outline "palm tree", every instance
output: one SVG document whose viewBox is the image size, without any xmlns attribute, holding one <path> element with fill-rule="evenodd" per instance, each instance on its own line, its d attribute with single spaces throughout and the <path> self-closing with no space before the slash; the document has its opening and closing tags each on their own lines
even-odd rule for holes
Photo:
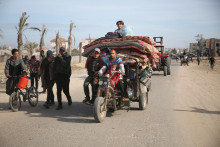
<svg viewBox="0 0 220 147">
<path fill-rule="evenodd" d="M 1 33 L 3 32 L 0 28 L 0 38 L 3 38 L 3 34 Z"/>
<path fill-rule="evenodd" d="M 58 56 L 60 47 L 62 47 L 62 41 L 60 39 L 59 31 L 56 35 L 56 53 Z"/>
<path fill-rule="evenodd" d="M 21 17 L 20 20 L 19 24 L 18 25 L 18 29 L 16 26 L 16 28 L 18 32 L 18 36 L 17 40 L 18 44 L 19 58 L 22 58 L 22 49 L 23 43 L 22 38 L 23 40 L 22 36 L 22 34 L 25 30 L 29 29 L 36 30 L 40 31 L 40 29 L 36 27 L 28 27 L 29 24 L 27 23 L 26 22 L 29 17 L 29 14 L 27 17 L 26 14 L 28 13 L 24 12 L 23 12 Z"/>
<path fill-rule="evenodd" d="M 70 29 L 68 41 L 69 53 L 71 56 L 71 52 L 72 38 L 72 29 L 76 27 L 72 21 L 71 21 L 70 25 Z M 74 36 L 74 38 L 75 38 L 75 37 Z"/>
<path fill-rule="evenodd" d="M 29 53 L 29 55 L 33 55 L 33 51 L 36 47 L 37 49 L 38 44 L 34 42 L 30 42 L 26 41 L 28 42 L 24 45 L 24 47 Z"/>
<path fill-rule="evenodd" d="M 42 30 L 42 32 L 40 42 L 40 53 L 41 51 L 45 45 L 44 40 L 44 36 L 46 33 L 47 29 L 45 25 L 43 25 Z M 41 59 L 41 56 L 40 57 Z"/>
</svg>

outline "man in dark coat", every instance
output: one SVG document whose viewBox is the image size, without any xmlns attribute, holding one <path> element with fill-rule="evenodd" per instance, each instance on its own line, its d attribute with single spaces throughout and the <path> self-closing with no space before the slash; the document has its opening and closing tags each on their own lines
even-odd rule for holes
<svg viewBox="0 0 220 147">
<path fill-rule="evenodd" d="M 7 60 L 5 67 L 5 75 L 8 79 L 6 83 L 6 93 L 9 95 L 13 92 L 15 87 L 17 84 L 19 80 L 20 79 L 16 76 L 20 76 L 22 73 L 22 72 L 27 70 L 26 67 L 26 66 L 23 61 L 23 60 L 18 58 L 19 54 L 18 50 L 16 49 L 12 49 L 11 54 L 12 52 L 12 56 Z"/>
<path fill-rule="evenodd" d="M 100 49 L 98 48 L 96 48 L 94 52 L 93 56 L 88 57 L 87 61 L 86 62 L 85 68 L 87 68 L 88 76 L 85 80 L 84 83 L 83 88 L 84 86 L 84 92 L 86 97 L 85 98 L 83 101 L 83 103 L 89 104 L 93 104 L 96 97 L 97 90 L 98 86 L 98 83 L 95 83 L 94 80 L 94 74 L 100 70 L 103 65 L 102 59 L 100 57 Z M 91 83 L 92 89 L 92 99 L 90 100 L 89 86 Z"/>
<path fill-rule="evenodd" d="M 69 107 L 71 104 L 72 106 L 72 100 L 69 91 L 69 87 L 71 72 L 71 56 L 67 54 L 64 47 L 61 47 L 59 53 L 55 59 L 53 69 L 54 73 L 54 77 L 57 87 L 57 93 L 58 105 L 57 110 L 63 109 L 62 108 L 62 99 L 61 95 L 62 89 L 67 98 Z"/>
<path fill-rule="evenodd" d="M 55 82 L 54 80 L 53 73 L 53 69 L 54 59 L 53 52 L 49 50 L 48 52 L 47 50 L 47 56 L 44 60 L 46 61 L 42 61 L 45 63 L 44 76 L 45 86 L 47 89 L 47 99 L 44 105 L 44 107 L 48 108 L 56 103 L 54 103 L 54 98 L 53 87 Z"/>
</svg>

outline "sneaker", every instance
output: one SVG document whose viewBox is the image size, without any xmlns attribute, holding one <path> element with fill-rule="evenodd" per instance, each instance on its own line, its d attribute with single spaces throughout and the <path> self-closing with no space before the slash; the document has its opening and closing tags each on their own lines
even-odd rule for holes
<svg viewBox="0 0 220 147">
<path fill-rule="evenodd" d="M 59 106 L 55 109 L 57 110 L 61 110 L 62 108 L 62 106 L 61 105 L 57 105 Z"/>
<path fill-rule="evenodd" d="M 46 102 L 45 103 L 43 106 L 47 109 L 49 109 L 49 104 L 50 103 Z"/>
<path fill-rule="evenodd" d="M 69 106 L 73 105 L 72 104 L 72 100 L 69 100 L 68 103 Z"/>
<path fill-rule="evenodd" d="M 51 106 L 55 105 L 55 102 L 51 102 L 50 104 L 49 102 L 49 106 Z"/>
<path fill-rule="evenodd" d="M 94 105 L 94 100 L 90 100 L 89 103 L 90 105 Z"/>
<path fill-rule="evenodd" d="M 91 101 L 89 99 L 85 99 L 81 102 L 85 103 Z"/>
</svg>

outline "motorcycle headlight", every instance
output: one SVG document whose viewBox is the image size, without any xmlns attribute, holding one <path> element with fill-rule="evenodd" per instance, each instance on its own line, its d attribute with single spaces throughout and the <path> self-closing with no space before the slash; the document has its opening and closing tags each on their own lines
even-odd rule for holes
<svg viewBox="0 0 220 147">
<path fill-rule="evenodd" d="M 106 80 L 103 84 L 103 85 L 107 85 L 108 83 Z"/>
<path fill-rule="evenodd" d="M 102 85 L 103 83 L 103 81 L 99 81 L 99 85 Z"/>
</svg>

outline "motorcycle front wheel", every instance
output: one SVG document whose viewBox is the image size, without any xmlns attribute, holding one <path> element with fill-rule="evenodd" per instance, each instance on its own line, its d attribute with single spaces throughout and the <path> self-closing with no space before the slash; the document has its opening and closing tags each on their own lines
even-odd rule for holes
<svg viewBox="0 0 220 147">
<path fill-rule="evenodd" d="M 98 97 L 95 99 L 94 106 L 94 115 L 95 121 L 99 123 L 103 122 L 106 116 L 107 110 L 105 101 L 103 97 Z"/>
</svg>

